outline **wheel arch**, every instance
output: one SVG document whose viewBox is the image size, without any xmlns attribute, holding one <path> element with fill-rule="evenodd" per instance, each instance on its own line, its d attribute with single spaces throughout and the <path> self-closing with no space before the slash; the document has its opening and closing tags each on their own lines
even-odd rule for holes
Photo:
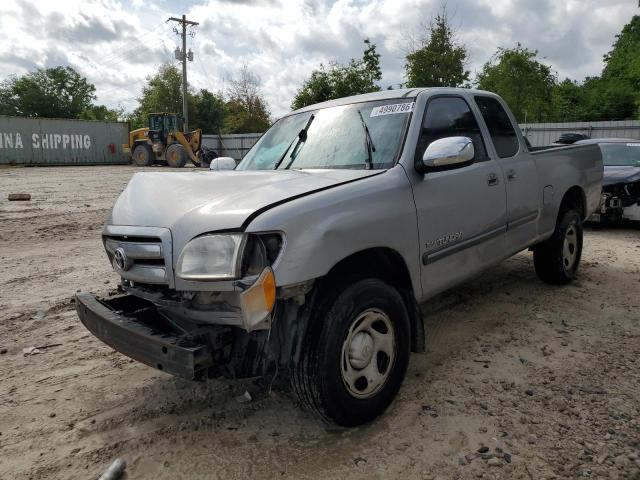
<svg viewBox="0 0 640 480">
<path fill-rule="evenodd" d="M 558 221 L 563 213 L 569 210 L 576 210 L 579 214 L 582 220 L 586 220 L 587 212 L 587 204 L 586 195 L 582 187 L 575 185 L 566 190 L 560 203 L 558 214 Z"/>
<path fill-rule="evenodd" d="M 411 352 L 425 352 L 425 334 L 421 311 L 415 297 L 412 281 L 407 264 L 401 255 L 396 250 L 386 247 L 374 247 L 352 253 L 334 264 L 327 274 L 323 277 L 321 287 L 329 288 L 348 279 L 368 277 L 374 277 L 385 281 L 397 289 L 403 298 L 410 319 L 411 331 Z"/>
</svg>

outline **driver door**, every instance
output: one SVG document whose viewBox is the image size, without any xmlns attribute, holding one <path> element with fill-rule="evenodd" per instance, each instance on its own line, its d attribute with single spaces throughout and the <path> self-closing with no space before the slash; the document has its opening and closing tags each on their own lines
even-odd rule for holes
<svg viewBox="0 0 640 480">
<path fill-rule="evenodd" d="M 468 137 L 473 141 L 475 153 L 474 162 L 470 165 L 444 171 L 428 172 L 418 179 L 413 187 L 417 213 L 420 244 L 421 277 L 424 297 L 429 297 L 474 275 L 489 265 L 499 261 L 504 257 L 506 222 L 506 194 L 502 171 L 496 160 L 488 157 L 482 134 L 474 112 L 462 96 L 449 95 L 433 97 L 428 101 L 414 160 L 421 162 L 424 152 L 430 143 L 441 138 L 460 136 Z"/>
</svg>

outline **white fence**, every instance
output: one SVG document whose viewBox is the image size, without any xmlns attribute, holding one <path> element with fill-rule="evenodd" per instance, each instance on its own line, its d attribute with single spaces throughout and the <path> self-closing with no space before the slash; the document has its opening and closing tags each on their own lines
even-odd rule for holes
<svg viewBox="0 0 640 480">
<path fill-rule="evenodd" d="M 640 121 L 634 120 L 626 120 L 624 121 L 579 122 L 555 123 L 540 123 L 520 124 L 523 133 L 534 147 L 549 145 L 557 140 L 562 133 L 579 133 L 588 135 L 591 138 L 625 138 L 640 139 Z"/>
<path fill-rule="evenodd" d="M 208 134 L 203 135 L 203 145 L 207 147 L 212 148 L 217 152 L 219 156 L 228 156 L 238 160 L 242 159 L 251 147 L 255 144 L 262 134 L 260 133 L 249 133 L 245 134 L 212 135 Z"/>
</svg>

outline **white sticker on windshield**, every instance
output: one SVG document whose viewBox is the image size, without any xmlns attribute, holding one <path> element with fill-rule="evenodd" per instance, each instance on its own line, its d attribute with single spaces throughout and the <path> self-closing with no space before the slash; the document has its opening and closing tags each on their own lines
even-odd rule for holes
<svg viewBox="0 0 640 480">
<path fill-rule="evenodd" d="M 408 113 L 413 111 L 414 102 L 409 103 L 392 104 L 374 107 L 371 112 L 370 117 L 383 116 L 381 115 L 399 114 Z"/>
<path fill-rule="evenodd" d="M 640 147 L 640 143 L 627 143 L 627 146 L 630 147 Z"/>
</svg>

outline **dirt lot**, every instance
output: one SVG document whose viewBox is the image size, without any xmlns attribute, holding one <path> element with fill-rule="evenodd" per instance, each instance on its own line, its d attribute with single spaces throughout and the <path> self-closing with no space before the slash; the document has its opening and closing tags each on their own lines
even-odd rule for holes
<svg viewBox="0 0 640 480">
<path fill-rule="evenodd" d="M 550 287 L 536 280 L 530 253 L 524 253 L 424 306 L 429 331 L 429 353 L 413 356 L 405 384 L 390 411 L 372 425 L 352 430 L 331 430 L 297 408 L 294 400 L 284 392 L 259 392 L 255 382 L 212 381 L 200 384 L 179 380 L 128 360 L 91 336 L 77 320 L 70 298 L 77 289 L 106 294 L 118 284 L 103 252 L 98 233 L 111 205 L 135 169 L 126 167 L 0 169 L 0 479 L 50 478 L 79 479 L 95 478 L 118 456 L 128 461 L 128 478 L 352 478 L 444 478 L 640 478 L 640 229 L 587 230 L 580 280 L 563 288 Z M 7 202 L 7 192 L 31 192 L 32 202 Z M 236 400 L 247 388 L 256 393 L 254 401 L 242 404 Z M 40 354 L 24 356 L 23 348 L 43 347 Z"/>
</svg>

